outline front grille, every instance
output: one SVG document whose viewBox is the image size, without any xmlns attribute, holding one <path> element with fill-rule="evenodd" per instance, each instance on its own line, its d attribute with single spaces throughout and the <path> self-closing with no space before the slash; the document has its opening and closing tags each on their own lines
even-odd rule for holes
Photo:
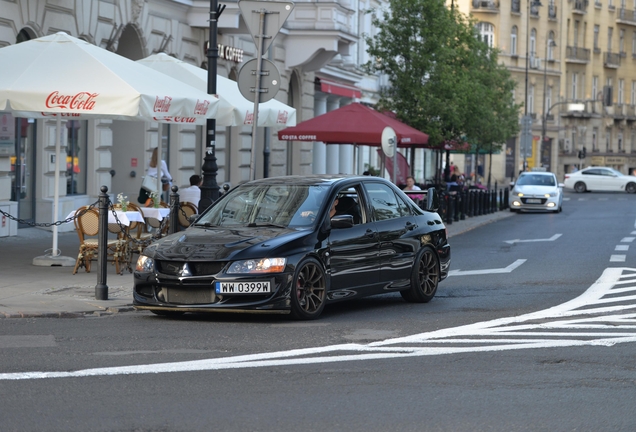
<svg viewBox="0 0 636 432">
<path fill-rule="evenodd" d="M 213 303 L 217 300 L 213 287 L 203 288 L 186 288 L 188 289 L 162 287 L 158 297 L 163 299 L 166 303 L 186 305 L 207 304 Z"/>
<path fill-rule="evenodd" d="M 527 197 L 523 197 L 525 198 L 521 198 L 522 203 L 532 205 L 542 205 L 546 203 L 547 199 L 548 198 L 539 198 Z M 528 200 L 540 200 L 540 202 L 528 202 Z"/>
<path fill-rule="evenodd" d="M 188 263 L 189 272 L 194 276 L 214 275 L 220 272 L 226 264 L 225 262 L 192 262 Z M 156 263 L 157 271 L 160 273 L 173 276 L 180 276 L 185 263 L 184 261 L 173 261 L 157 260 Z"/>
</svg>

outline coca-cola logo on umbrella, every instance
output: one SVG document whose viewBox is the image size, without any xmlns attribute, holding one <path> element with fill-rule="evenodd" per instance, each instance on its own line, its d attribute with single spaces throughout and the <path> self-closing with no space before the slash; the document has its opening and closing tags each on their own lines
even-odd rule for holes
<svg viewBox="0 0 636 432">
<path fill-rule="evenodd" d="M 196 115 L 206 115 L 210 102 L 207 100 L 199 101 L 197 98 L 197 102 L 195 106 L 194 113 Z"/>
<path fill-rule="evenodd" d="M 80 92 L 74 95 L 63 95 L 58 92 L 60 91 L 54 91 L 48 95 L 45 102 L 45 106 L 48 108 L 59 108 L 71 110 L 85 110 L 89 111 L 94 109 L 98 93 Z"/>
<path fill-rule="evenodd" d="M 172 99 L 171 97 L 167 96 L 161 99 L 157 96 L 156 99 L 153 109 L 154 112 L 162 112 L 166 113 L 169 112 L 170 107 Z"/>
</svg>

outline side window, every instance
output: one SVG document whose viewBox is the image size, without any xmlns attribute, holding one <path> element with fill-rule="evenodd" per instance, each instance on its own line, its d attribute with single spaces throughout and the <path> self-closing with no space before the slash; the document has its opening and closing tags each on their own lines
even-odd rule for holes
<svg viewBox="0 0 636 432">
<path fill-rule="evenodd" d="M 373 215 L 376 221 L 388 220 L 402 217 L 397 198 L 393 190 L 385 185 L 377 183 L 369 183 L 365 185 L 369 197 Z M 402 201 L 401 205 L 405 205 Z"/>
<path fill-rule="evenodd" d="M 599 170 L 595 169 L 590 169 L 583 172 L 584 175 L 600 175 L 600 174 Z"/>
<path fill-rule="evenodd" d="M 400 197 L 396 195 L 398 206 L 399 211 L 402 217 L 412 215 L 411 209 L 410 208 Z"/>
</svg>

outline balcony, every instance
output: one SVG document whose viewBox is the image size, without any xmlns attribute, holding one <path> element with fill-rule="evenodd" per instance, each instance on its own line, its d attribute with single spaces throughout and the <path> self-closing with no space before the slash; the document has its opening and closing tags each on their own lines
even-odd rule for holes
<svg viewBox="0 0 636 432">
<path fill-rule="evenodd" d="M 625 108 L 625 114 L 627 118 L 627 121 L 631 121 L 632 122 L 636 120 L 636 106 L 632 105 L 626 105 Z"/>
<path fill-rule="evenodd" d="M 606 52 L 604 58 L 604 67 L 607 68 L 615 69 L 619 68 L 619 67 L 621 63 L 621 59 L 620 54 L 616 53 L 608 52 Z"/>
<path fill-rule="evenodd" d="M 636 11 L 623 8 L 620 8 L 616 21 L 619 24 L 623 24 L 627 25 L 636 26 Z"/>
<path fill-rule="evenodd" d="M 585 64 L 589 63 L 590 59 L 590 49 L 580 48 L 582 47 L 566 46 L 566 62 L 572 63 Z"/>
<path fill-rule="evenodd" d="M 573 9 L 573 13 L 580 14 L 586 14 L 587 10 L 588 2 L 588 0 L 575 0 L 574 2 Z"/>
<path fill-rule="evenodd" d="M 520 0 L 512 0 L 511 7 L 511 12 L 514 13 L 520 14 L 521 13 L 521 9 Z"/>
<path fill-rule="evenodd" d="M 499 13 L 499 0 L 472 0 L 472 9 L 477 10 L 481 12 L 486 12 Z"/>
<path fill-rule="evenodd" d="M 548 7 L 548 18 L 551 19 L 557 19 L 557 8 L 554 4 L 550 4 Z"/>
<path fill-rule="evenodd" d="M 602 8 L 602 2 L 599 0 L 595 0 L 595 4 L 594 2 L 595 8 L 600 9 Z"/>
</svg>

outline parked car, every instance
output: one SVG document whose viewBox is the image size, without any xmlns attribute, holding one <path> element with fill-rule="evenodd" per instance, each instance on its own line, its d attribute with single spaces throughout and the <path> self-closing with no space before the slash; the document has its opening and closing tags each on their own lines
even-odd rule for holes
<svg viewBox="0 0 636 432">
<path fill-rule="evenodd" d="M 450 249 L 444 224 L 437 212 L 438 198 L 434 189 L 428 189 L 425 210 L 420 208 L 392 183 L 379 177 L 359 176 L 288 176 L 256 180 L 238 186 L 219 199 L 186 230 L 166 237 L 148 246 L 138 260 L 134 274 L 134 304 L 137 309 L 149 310 L 159 315 L 173 315 L 188 312 L 238 311 L 272 313 L 289 313 L 297 319 L 318 319 L 326 304 L 376 294 L 399 291 L 406 301 L 425 303 L 435 296 L 439 282 L 447 277 L 450 263 Z"/>
<path fill-rule="evenodd" d="M 521 210 L 528 211 L 547 211 L 562 212 L 563 195 L 562 190 L 564 184 L 559 184 L 554 173 L 542 171 L 522 172 L 514 185 L 509 196 L 509 207 L 511 212 L 517 212 Z"/>
<path fill-rule="evenodd" d="M 610 167 L 589 167 L 573 173 L 566 174 L 564 184 L 566 188 L 575 190 L 580 193 L 588 191 L 624 191 L 630 193 L 636 193 L 636 176 L 626 175 Z"/>
</svg>

